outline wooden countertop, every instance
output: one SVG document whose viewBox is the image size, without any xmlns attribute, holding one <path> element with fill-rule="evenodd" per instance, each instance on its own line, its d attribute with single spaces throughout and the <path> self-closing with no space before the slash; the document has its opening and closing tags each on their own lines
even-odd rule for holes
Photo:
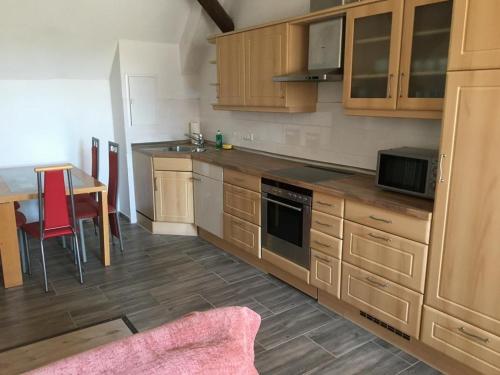
<svg viewBox="0 0 500 375">
<path fill-rule="evenodd" d="M 248 174 L 268 178 L 306 188 L 319 192 L 335 195 L 346 199 L 358 201 L 404 214 L 426 220 L 431 220 L 434 201 L 382 190 L 375 185 L 374 176 L 360 173 L 349 175 L 344 178 L 311 183 L 295 179 L 291 179 L 273 175 L 273 171 L 302 166 L 307 164 L 236 149 L 232 150 L 217 150 L 210 144 L 206 152 L 198 153 L 184 153 L 162 152 L 153 149 L 173 145 L 186 144 L 186 140 L 176 142 L 167 142 L 151 144 L 138 144 L 133 146 L 133 151 L 143 153 L 152 157 L 189 158 L 236 170 Z"/>
</svg>

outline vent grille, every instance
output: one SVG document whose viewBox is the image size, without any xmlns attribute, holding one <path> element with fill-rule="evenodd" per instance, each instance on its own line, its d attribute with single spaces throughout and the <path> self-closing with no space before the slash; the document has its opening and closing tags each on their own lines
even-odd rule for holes
<svg viewBox="0 0 500 375">
<path fill-rule="evenodd" d="M 383 322 L 369 314 L 366 313 L 362 311 L 360 311 L 360 315 L 365 318 L 382 327 L 403 338 L 409 341 L 411 337 L 403 332 Z"/>
</svg>

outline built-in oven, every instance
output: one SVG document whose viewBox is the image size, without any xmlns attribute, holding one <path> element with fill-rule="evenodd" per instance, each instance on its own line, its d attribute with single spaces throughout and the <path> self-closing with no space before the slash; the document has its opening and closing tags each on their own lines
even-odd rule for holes
<svg viewBox="0 0 500 375">
<path fill-rule="evenodd" d="M 310 265 L 310 236 L 312 196 L 312 191 L 307 189 L 263 178 L 262 181 L 262 208 L 261 212 L 262 218 L 262 247 L 308 269 Z"/>
</svg>

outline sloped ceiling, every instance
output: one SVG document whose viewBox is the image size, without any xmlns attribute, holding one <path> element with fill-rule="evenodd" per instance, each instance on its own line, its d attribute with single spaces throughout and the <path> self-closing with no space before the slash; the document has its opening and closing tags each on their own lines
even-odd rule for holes
<svg viewBox="0 0 500 375">
<path fill-rule="evenodd" d="M 126 39 L 170 43 L 179 43 L 187 25 L 188 18 L 194 6 L 200 7 L 195 0 L 0 0 L 0 79 L 108 79 L 116 45 L 119 39 Z"/>
</svg>

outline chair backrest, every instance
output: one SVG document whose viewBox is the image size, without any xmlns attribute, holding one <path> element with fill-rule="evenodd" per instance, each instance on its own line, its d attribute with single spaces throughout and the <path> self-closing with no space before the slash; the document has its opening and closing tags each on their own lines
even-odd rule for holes
<svg viewBox="0 0 500 375">
<path fill-rule="evenodd" d="M 75 219 L 74 216 L 74 203 L 72 177 L 71 173 L 72 165 L 62 165 L 60 166 L 44 167 L 34 168 L 37 175 L 39 212 L 40 230 L 41 238 L 44 238 L 43 234 L 48 230 L 71 227 L 74 228 Z M 68 200 L 66 197 L 66 189 L 64 175 L 65 170 L 67 174 L 68 186 L 70 197 L 70 201 L 71 209 L 68 205 Z M 42 174 L 43 176 L 43 188 L 42 185 Z M 72 216 L 70 218 L 70 208 Z"/>
<path fill-rule="evenodd" d="M 99 175 L 99 139 L 92 137 L 92 147 L 91 151 L 92 161 L 91 174 L 94 179 L 98 179 Z"/>
<path fill-rule="evenodd" d="M 116 208 L 117 206 L 118 191 L 119 177 L 119 144 L 112 142 L 108 142 L 109 164 L 109 170 L 108 193 L 108 204 Z"/>
</svg>

